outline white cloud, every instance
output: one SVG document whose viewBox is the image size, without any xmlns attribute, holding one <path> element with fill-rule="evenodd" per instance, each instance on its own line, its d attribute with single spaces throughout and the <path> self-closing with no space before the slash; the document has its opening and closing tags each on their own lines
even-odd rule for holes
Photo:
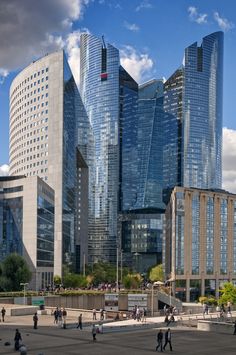
<svg viewBox="0 0 236 355">
<path fill-rule="evenodd" d="M 77 85 L 79 86 L 80 78 L 80 36 L 81 32 L 85 32 L 89 33 L 88 29 L 83 29 L 82 31 L 78 30 L 70 33 L 69 34 L 66 39 L 66 41 L 65 48 L 68 55 L 68 61 L 74 77 Z"/>
<path fill-rule="evenodd" d="M 198 11 L 196 7 L 192 6 L 191 5 L 188 9 L 189 14 L 189 18 L 190 20 L 195 22 L 199 24 L 203 24 L 207 23 L 207 18 L 208 16 L 205 12 L 204 14 L 198 13 Z"/>
<path fill-rule="evenodd" d="M 223 165 L 223 188 L 228 191 L 236 193 L 236 130 L 229 129 L 227 128 L 223 128 L 223 153 L 222 157 Z"/>
<path fill-rule="evenodd" d="M 8 76 L 9 73 L 8 70 L 4 69 L 5 68 L 0 68 L 0 84 L 2 84 L 7 76 Z"/>
<path fill-rule="evenodd" d="M 153 67 L 153 60 L 146 54 L 138 53 L 133 47 L 129 46 L 125 46 L 124 48 L 120 50 L 121 62 L 121 64 L 135 80 L 139 83 L 144 80 L 145 80 L 146 77 L 150 75 L 151 70 Z"/>
<path fill-rule="evenodd" d="M 235 27 L 234 23 L 229 21 L 228 19 L 221 17 L 220 16 L 218 12 L 214 12 L 214 18 L 221 30 L 222 30 L 226 32 L 234 28 Z"/>
<path fill-rule="evenodd" d="M 139 11 L 143 9 L 148 9 L 152 8 L 152 6 L 149 2 L 148 0 L 145 0 L 143 1 L 137 6 L 135 10 L 138 12 Z"/>
<path fill-rule="evenodd" d="M 0 166 L 0 176 L 8 176 L 9 174 L 9 166 L 6 164 L 4 164 Z"/>
<path fill-rule="evenodd" d="M 135 32 L 139 31 L 139 27 L 135 24 L 133 24 L 135 23 L 131 24 L 125 21 L 124 23 L 124 27 L 131 31 Z"/>
<path fill-rule="evenodd" d="M 63 47 L 67 36 L 71 30 L 72 22 L 81 18 L 86 7 L 91 0 L 42 0 L 38 1 L 22 0 L 0 0 L 0 31 L 1 35 L 0 68 L 0 77 L 3 78 L 9 71 L 18 69 L 30 63 L 32 59 L 37 58 L 47 53 Z"/>
</svg>

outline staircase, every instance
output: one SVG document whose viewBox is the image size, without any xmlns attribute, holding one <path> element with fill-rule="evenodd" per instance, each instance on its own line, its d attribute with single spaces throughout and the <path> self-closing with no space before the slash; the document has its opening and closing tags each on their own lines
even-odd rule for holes
<svg viewBox="0 0 236 355">
<path fill-rule="evenodd" d="M 180 312 L 182 311 L 182 302 L 174 297 L 169 295 L 162 291 L 158 291 L 157 296 L 158 300 L 170 306 L 171 304 L 174 307 Z"/>
</svg>

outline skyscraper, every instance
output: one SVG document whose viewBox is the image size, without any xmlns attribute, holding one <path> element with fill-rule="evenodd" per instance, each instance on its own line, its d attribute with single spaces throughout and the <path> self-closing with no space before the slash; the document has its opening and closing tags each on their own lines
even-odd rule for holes
<svg viewBox="0 0 236 355">
<path fill-rule="evenodd" d="M 116 258 L 117 234 L 118 197 L 119 187 L 119 68 L 120 64 L 119 59 L 119 51 L 111 45 L 92 35 L 85 33 L 81 35 L 80 46 L 80 87 L 81 97 L 83 102 L 91 125 L 94 142 L 94 165 L 89 174 L 89 189 L 90 193 L 89 212 L 89 254 L 90 262 L 95 262 L 100 260 L 114 262 Z"/>
<path fill-rule="evenodd" d="M 165 142 L 163 147 L 164 151 L 164 188 L 172 187 L 176 185 L 180 185 L 188 187 L 209 188 L 221 188 L 222 178 L 222 168 L 221 164 L 222 146 L 222 100 L 223 78 L 223 32 L 215 32 L 203 38 L 201 47 L 196 42 L 185 49 L 185 53 L 183 66 L 170 77 L 165 84 L 164 95 L 164 109 L 167 114 L 165 117 L 165 126 L 169 133 L 173 132 L 177 132 L 177 139 L 175 134 L 170 136 L 171 140 Z M 172 156 L 173 164 L 168 165 L 168 157 Z"/>
<path fill-rule="evenodd" d="M 138 118 L 137 141 L 137 198 L 135 206 L 135 209 L 159 209 L 164 207 L 162 200 L 162 194 L 163 174 L 162 170 L 163 160 L 162 150 L 163 142 L 163 80 L 152 80 L 139 86 L 139 91 L 138 110 L 137 114 Z"/>
<path fill-rule="evenodd" d="M 63 51 L 59 51 L 46 56 L 32 63 L 18 74 L 12 83 L 10 90 L 10 174 L 15 175 L 38 176 L 45 180 L 55 191 L 55 237 L 54 270 L 55 274 L 61 274 L 63 264 L 74 268 L 76 238 L 75 227 L 76 205 L 75 201 L 76 193 L 76 147 L 78 143 L 78 133 L 77 128 L 80 120 L 81 102 L 78 90 Z"/>
</svg>

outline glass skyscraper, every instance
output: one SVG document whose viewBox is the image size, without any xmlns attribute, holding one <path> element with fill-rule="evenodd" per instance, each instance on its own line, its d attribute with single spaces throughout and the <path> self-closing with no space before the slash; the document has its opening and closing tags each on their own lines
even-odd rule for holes
<svg viewBox="0 0 236 355">
<path fill-rule="evenodd" d="M 137 198 L 135 206 L 135 209 L 152 209 L 163 208 L 162 197 L 163 174 L 162 169 L 163 161 L 162 157 L 163 135 L 163 80 L 152 80 L 139 86 L 139 91 L 138 110 L 137 114 L 138 118 L 137 139 Z"/>
<path fill-rule="evenodd" d="M 166 115 L 164 124 L 170 135 L 171 139 L 168 139 L 168 134 L 165 134 L 166 140 L 163 146 L 164 152 L 164 188 L 172 187 L 176 185 L 180 185 L 188 187 L 209 188 L 221 188 L 222 178 L 222 165 L 221 161 L 222 151 L 222 100 L 223 78 L 223 32 L 215 32 L 203 38 L 200 48 L 196 42 L 185 49 L 185 54 L 183 66 L 170 77 L 165 84 L 164 97 L 164 109 L 168 115 Z M 170 134 L 174 131 L 174 135 Z M 172 159 L 169 158 L 172 154 Z"/>
<path fill-rule="evenodd" d="M 80 56 L 80 87 L 81 97 L 85 107 L 91 126 L 94 143 L 94 165 L 90 173 L 89 191 L 90 189 L 89 218 L 89 223 L 88 227 L 89 233 L 89 262 L 95 262 L 101 260 L 106 261 L 115 262 L 116 258 L 117 234 L 117 223 L 119 194 L 119 68 L 120 64 L 119 55 L 119 51 L 109 43 L 105 44 L 103 40 L 85 33 L 81 35 Z"/>
</svg>

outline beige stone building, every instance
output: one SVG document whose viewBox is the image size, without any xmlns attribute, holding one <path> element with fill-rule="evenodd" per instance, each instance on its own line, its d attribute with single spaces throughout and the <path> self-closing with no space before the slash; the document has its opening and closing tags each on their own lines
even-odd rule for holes
<svg viewBox="0 0 236 355">
<path fill-rule="evenodd" d="M 218 296 L 220 287 L 224 282 L 229 281 L 236 282 L 236 195 L 222 190 L 206 190 L 191 188 L 175 187 L 172 192 L 170 200 L 166 210 L 165 262 L 165 269 L 167 276 L 171 280 L 173 292 L 179 297 L 186 301 L 195 300 L 198 296 L 210 294 Z"/>
<path fill-rule="evenodd" d="M 37 176 L 30 177 L 18 176 L 12 177 L 0 177 L 0 260 L 2 260 L 8 255 L 12 253 L 17 253 L 24 257 L 32 273 L 32 279 L 29 286 L 30 289 L 37 290 L 41 289 L 53 284 L 54 250 L 54 191 L 49 185 Z"/>
</svg>

